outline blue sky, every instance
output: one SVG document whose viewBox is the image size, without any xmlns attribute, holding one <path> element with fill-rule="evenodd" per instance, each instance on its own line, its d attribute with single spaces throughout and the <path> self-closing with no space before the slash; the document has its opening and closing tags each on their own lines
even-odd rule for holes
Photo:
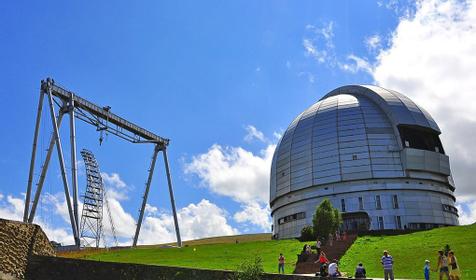
<svg viewBox="0 0 476 280">
<path fill-rule="evenodd" d="M 269 157 L 279 134 L 283 132 L 294 117 L 332 89 L 345 84 L 377 83 L 398 90 L 423 103 L 438 121 L 449 119 L 436 99 L 425 105 L 434 89 L 425 85 L 419 88 L 406 77 L 405 64 L 415 62 L 411 55 L 432 57 L 425 51 L 412 47 L 445 40 L 446 33 L 430 38 L 424 34 L 434 34 L 424 22 L 436 28 L 444 22 L 462 33 L 458 40 L 474 37 L 452 15 L 460 15 L 466 24 L 474 24 L 470 11 L 474 10 L 473 2 L 434 1 L 430 4 L 400 5 L 393 1 L 292 1 L 186 1 L 179 3 L 171 1 L 150 1 L 132 4 L 128 1 L 66 3 L 62 1 L 35 2 L 11 1 L 4 3 L 0 12 L 0 88 L 2 136 L 0 140 L 0 215 L 17 218 L 26 185 L 40 81 L 49 75 L 59 84 L 98 104 L 111 106 L 113 112 L 160 135 L 171 139 L 169 154 L 177 205 L 181 209 L 185 238 L 225 234 L 269 231 L 265 196 Z M 95 153 L 114 195 L 113 208 L 120 212 L 117 216 L 122 242 L 127 243 L 132 235 L 131 224 L 136 219 L 152 149 L 150 145 L 130 144 L 109 135 L 101 147 L 95 129 L 78 122 L 78 149 L 87 148 Z M 67 242 L 69 228 L 64 218 L 64 198 L 55 153 L 44 189 L 45 199 L 39 212 L 39 220 L 52 238 Z M 155 174 L 149 201 L 148 219 L 142 242 L 151 243 L 173 240 L 165 176 L 161 162 Z M 474 169 L 474 161 L 462 154 L 452 171 L 460 175 L 462 208 L 468 220 L 474 219 L 475 195 L 463 177 Z M 467 133 L 472 140 L 476 107 L 472 103 L 459 117 L 442 125 L 448 127 L 463 120 L 468 123 L 451 134 Z M 437 46 L 434 55 L 448 54 L 450 60 L 472 61 L 475 52 L 455 53 L 449 43 Z M 49 119 L 45 116 L 39 145 L 44 151 L 51 130 Z M 422 70 L 411 74 L 428 83 L 435 83 L 439 79 Z M 458 158 L 459 137 L 444 139 L 446 145 L 454 146 Z M 67 150 L 67 125 L 61 130 Z M 80 173 L 80 190 L 84 192 L 85 178 Z M 414 49 L 416 54 L 400 56 L 406 51 Z M 245 197 L 236 192 L 241 183 Z M 45 156 L 38 155 L 37 168 Z M 474 85 L 467 78 L 467 89 Z M 451 89 L 451 83 L 444 81 L 444 86 Z M 264 214 L 254 219 L 256 211 Z M 240 176 L 256 178 L 240 180 Z M 460 98 L 463 105 L 466 95 Z"/>
</svg>

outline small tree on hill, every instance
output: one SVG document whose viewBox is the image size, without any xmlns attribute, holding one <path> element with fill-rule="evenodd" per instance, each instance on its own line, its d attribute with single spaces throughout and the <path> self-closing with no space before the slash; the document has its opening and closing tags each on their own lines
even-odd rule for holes
<svg viewBox="0 0 476 280">
<path fill-rule="evenodd" d="M 303 227 L 301 231 L 300 241 L 312 241 L 316 239 L 315 234 L 314 236 L 314 231 L 312 226 L 307 225 Z"/>
<path fill-rule="evenodd" d="M 334 208 L 331 203 L 328 199 L 324 199 L 316 209 L 316 211 L 313 217 L 313 223 L 314 235 L 318 238 L 327 238 L 329 234 L 335 232 L 339 227 L 342 222 L 341 214 L 338 209 Z"/>
</svg>

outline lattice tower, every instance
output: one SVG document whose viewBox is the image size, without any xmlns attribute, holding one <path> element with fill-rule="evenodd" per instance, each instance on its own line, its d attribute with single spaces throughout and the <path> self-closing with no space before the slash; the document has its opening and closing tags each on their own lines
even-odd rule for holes
<svg viewBox="0 0 476 280">
<path fill-rule="evenodd" d="M 81 218 L 80 232 L 81 247 L 99 247 L 102 231 L 103 208 L 104 196 L 104 187 L 101 175 L 100 176 L 99 166 L 94 156 L 90 151 L 83 149 L 81 153 L 85 164 L 87 181 L 86 189 L 84 194 L 83 207 Z"/>
</svg>

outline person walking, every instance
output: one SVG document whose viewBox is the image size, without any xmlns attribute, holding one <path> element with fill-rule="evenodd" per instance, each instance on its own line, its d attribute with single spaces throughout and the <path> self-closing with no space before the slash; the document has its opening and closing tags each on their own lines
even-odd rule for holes
<svg viewBox="0 0 476 280">
<path fill-rule="evenodd" d="M 284 274 L 285 258 L 281 252 L 280 255 L 278 259 L 278 273 L 281 274 L 281 273 Z"/>
<path fill-rule="evenodd" d="M 453 251 L 449 251 L 448 259 L 450 270 L 450 276 L 451 280 L 460 280 L 461 278 L 461 273 L 459 267 L 459 265 Z"/>
<path fill-rule="evenodd" d="M 329 246 L 332 247 L 333 245 L 333 234 L 331 233 L 329 233 L 328 238 Z"/>
<path fill-rule="evenodd" d="M 383 267 L 384 271 L 384 279 L 387 280 L 394 280 L 393 267 L 393 259 L 391 255 L 389 254 L 387 250 L 384 250 L 383 255 L 381 259 L 381 263 Z"/>
<path fill-rule="evenodd" d="M 424 274 L 425 280 L 429 280 L 430 278 L 430 262 L 429 260 L 425 260 L 424 270 Z"/>
<path fill-rule="evenodd" d="M 319 257 L 321 250 L 321 241 L 318 237 L 316 244 L 317 254 Z"/>
<path fill-rule="evenodd" d="M 441 280 L 443 279 L 443 275 L 446 275 L 447 280 L 451 279 L 450 278 L 448 264 L 448 258 L 445 256 L 443 251 L 442 250 L 438 251 L 439 255 L 437 261 L 437 267 L 435 270 L 436 273 L 439 269 L 439 280 Z"/>
</svg>

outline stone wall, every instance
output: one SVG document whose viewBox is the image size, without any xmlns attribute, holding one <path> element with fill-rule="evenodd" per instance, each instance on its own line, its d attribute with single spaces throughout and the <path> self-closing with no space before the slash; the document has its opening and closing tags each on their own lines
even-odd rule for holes
<svg viewBox="0 0 476 280">
<path fill-rule="evenodd" d="M 95 261 L 54 257 L 38 256 L 32 256 L 27 269 L 26 279 L 37 280 L 61 280 L 65 279 L 72 280 L 86 279 L 91 280 L 96 280 L 113 279 L 117 280 L 142 279 L 167 280 L 171 279 L 184 280 L 192 279 L 195 280 L 224 280 L 229 279 L 233 272 L 221 270 L 196 269 L 188 268 L 153 265 L 130 264 L 124 263 L 102 262 Z M 294 275 L 265 274 L 262 278 L 264 280 L 301 280 L 318 279 L 318 278 Z"/>
<path fill-rule="evenodd" d="M 0 279 L 23 279 L 29 258 L 33 255 L 39 255 L 54 256 L 55 252 L 46 235 L 38 225 L 29 224 L 2 219 L 0 219 Z"/>
</svg>

